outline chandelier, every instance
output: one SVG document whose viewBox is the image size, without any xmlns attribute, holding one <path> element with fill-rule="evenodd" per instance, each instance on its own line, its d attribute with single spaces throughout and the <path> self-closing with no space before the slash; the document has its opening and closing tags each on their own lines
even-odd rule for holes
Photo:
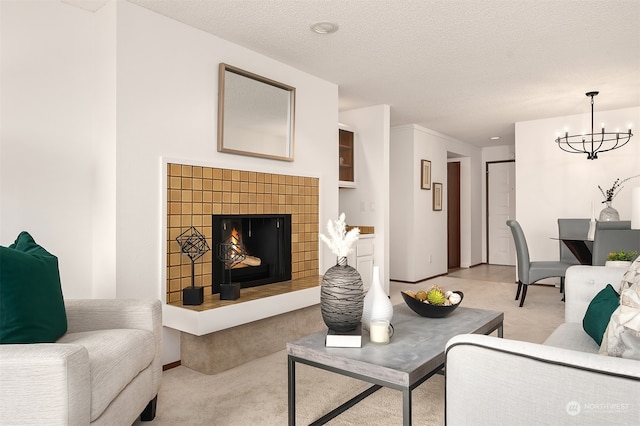
<svg viewBox="0 0 640 426">
<path fill-rule="evenodd" d="M 598 91 L 586 92 L 586 96 L 591 97 L 591 133 L 575 135 L 569 135 L 566 131 L 564 136 L 559 136 L 555 141 L 561 150 L 571 153 L 583 153 L 587 154 L 587 159 L 594 160 L 598 158 L 598 153 L 609 151 L 622 147 L 627 143 L 633 135 L 630 128 L 625 132 L 606 132 L 603 124 L 600 132 L 594 132 L 594 97 L 598 95 Z"/>
</svg>

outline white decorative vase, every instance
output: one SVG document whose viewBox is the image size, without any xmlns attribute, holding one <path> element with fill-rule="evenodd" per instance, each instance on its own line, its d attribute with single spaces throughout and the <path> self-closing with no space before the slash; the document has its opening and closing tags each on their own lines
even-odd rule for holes
<svg viewBox="0 0 640 426">
<path fill-rule="evenodd" d="M 623 267 L 628 268 L 631 264 L 633 262 L 629 261 L 609 261 L 609 260 L 605 262 L 605 266 L 610 267 Z"/>
<path fill-rule="evenodd" d="M 599 221 L 618 221 L 620 220 L 618 211 L 612 207 L 612 202 L 610 201 L 605 201 L 606 206 L 600 213 L 599 217 Z"/>
<path fill-rule="evenodd" d="M 364 299 L 364 304 L 362 316 L 362 324 L 365 329 L 369 329 L 369 325 L 371 321 L 385 320 L 391 322 L 393 314 L 393 306 L 381 283 L 379 276 L 379 267 L 374 265 L 373 270 L 372 283 Z"/>
</svg>

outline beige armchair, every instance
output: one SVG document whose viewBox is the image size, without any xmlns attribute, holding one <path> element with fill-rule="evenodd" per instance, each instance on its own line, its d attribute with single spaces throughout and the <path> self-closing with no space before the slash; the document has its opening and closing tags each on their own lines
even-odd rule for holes
<svg viewBox="0 0 640 426">
<path fill-rule="evenodd" d="M 152 420 L 155 416 L 155 407 L 162 373 L 161 356 L 161 305 L 159 300 L 65 300 L 68 325 L 68 332 L 55 343 L 37 344 L 0 344 L 0 424 L 130 425 L 142 414 L 142 420 Z"/>
</svg>

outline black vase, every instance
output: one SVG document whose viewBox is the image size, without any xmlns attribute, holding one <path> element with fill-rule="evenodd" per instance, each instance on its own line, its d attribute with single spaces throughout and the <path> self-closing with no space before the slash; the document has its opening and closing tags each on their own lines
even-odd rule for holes
<svg viewBox="0 0 640 426">
<path fill-rule="evenodd" d="M 321 287 L 321 311 L 324 323 L 331 329 L 337 331 L 352 331 L 360 324 L 362 316 L 364 300 L 364 293 L 362 280 L 358 271 L 354 268 L 348 265 L 346 257 L 342 257 L 338 259 L 338 264 L 328 269 L 323 277 Z"/>
</svg>

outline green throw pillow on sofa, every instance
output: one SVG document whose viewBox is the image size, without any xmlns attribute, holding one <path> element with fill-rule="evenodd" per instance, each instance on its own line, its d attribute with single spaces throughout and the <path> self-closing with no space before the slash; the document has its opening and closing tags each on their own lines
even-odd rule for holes
<svg viewBox="0 0 640 426">
<path fill-rule="evenodd" d="M 51 254 L 37 244 L 28 232 L 21 232 L 14 244 L 7 247 L 0 246 L 0 343 L 53 343 L 67 331 L 67 322 L 59 274 L 57 257 Z"/>
<path fill-rule="evenodd" d="M 620 298 L 618 294 L 610 284 L 598 293 L 590 303 L 583 319 L 583 329 L 596 341 L 598 345 L 601 345 L 603 336 L 613 313 L 618 307 L 620 303 Z"/>
</svg>

